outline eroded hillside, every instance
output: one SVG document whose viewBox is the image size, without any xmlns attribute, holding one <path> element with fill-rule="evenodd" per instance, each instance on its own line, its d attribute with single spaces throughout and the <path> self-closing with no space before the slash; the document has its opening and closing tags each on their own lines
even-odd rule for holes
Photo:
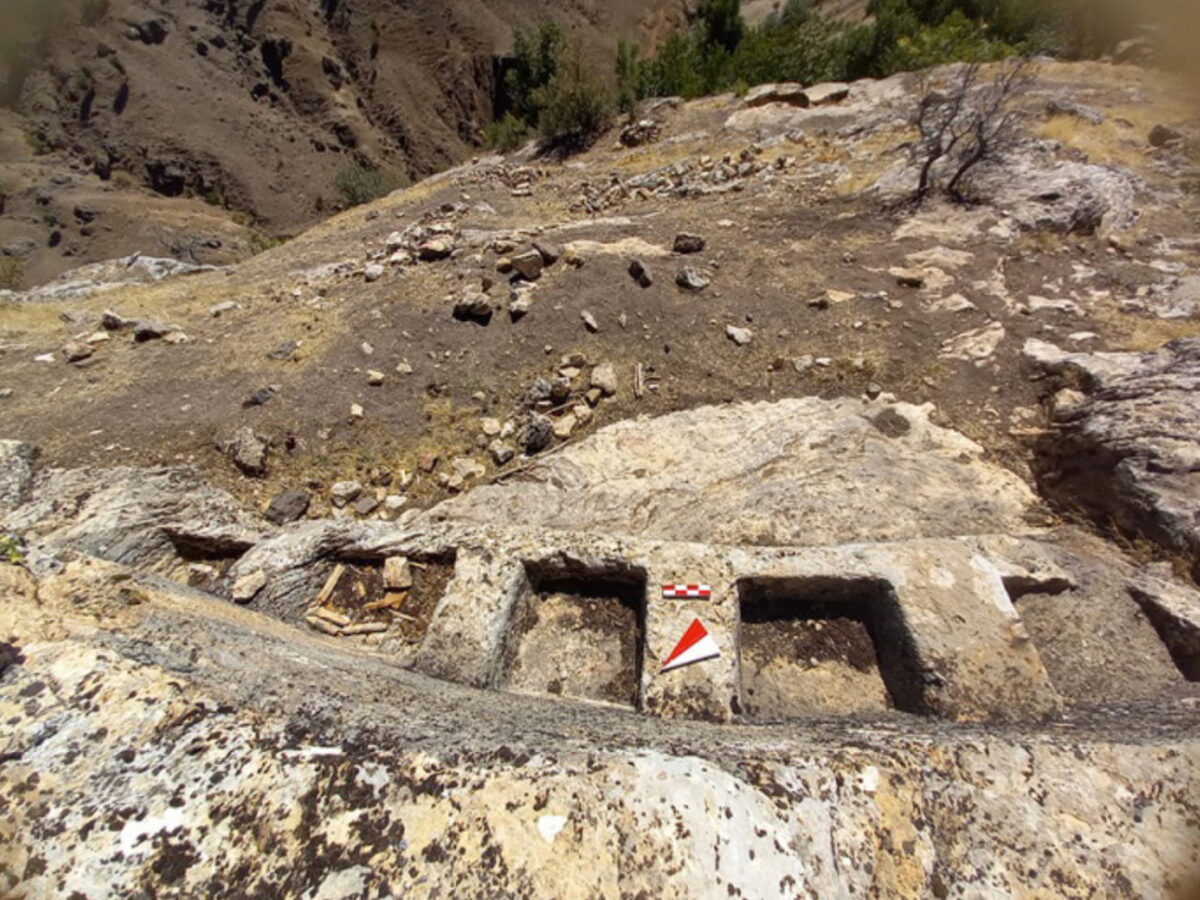
<svg viewBox="0 0 1200 900">
<path fill-rule="evenodd" d="M 25 284 L 37 284 L 73 265 L 137 251 L 205 262 L 228 262 L 264 244 L 241 226 L 251 223 L 270 235 L 292 234 L 326 217 L 344 202 L 338 179 L 357 167 L 378 168 L 398 181 L 421 178 L 477 152 L 497 101 L 498 58 L 511 49 L 513 30 L 553 19 L 588 50 L 607 59 L 619 34 L 650 44 L 687 21 L 682 2 L 562 3 L 516 0 L 394 4 L 368 0 L 272 3 L 116 1 L 107 3 L 62 3 L 39 10 L 27 28 L 41 39 L 36 49 L 25 49 L 6 82 L 13 114 L 5 121 L 0 236 L 7 258 L 20 260 Z M 164 205 L 160 198 L 193 198 L 193 202 Z"/>
</svg>

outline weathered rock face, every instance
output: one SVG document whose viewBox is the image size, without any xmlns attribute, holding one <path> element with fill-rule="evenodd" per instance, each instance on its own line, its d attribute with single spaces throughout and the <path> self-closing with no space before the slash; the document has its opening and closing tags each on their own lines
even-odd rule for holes
<svg viewBox="0 0 1200 900">
<path fill-rule="evenodd" d="M 183 558 L 238 555 L 263 537 L 266 529 L 224 492 L 202 484 L 193 471 L 185 468 L 140 469 L 120 468 L 105 470 L 47 470 L 37 475 L 30 487 L 27 502 L 0 519 L 0 526 L 22 533 L 39 554 L 48 557 L 66 551 L 85 554 L 143 569 L 175 565 Z"/>
<path fill-rule="evenodd" d="M 1038 446 L 1043 468 L 1041 480 L 1048 492 L 1065 503 L 1085 509 L 1104 525 L 1113 524 L 1130 534 L 1150 537 L 1169 548 L 1185 554 L 1195 566 L 1200 557 L 1200 527 L 1195 516 L 1200 493 L 1200 339 L 1179 339 L 1147 353 L 1069 354 L 1043 342 L 1029 341 L 1025 352 L 1050 371 L 1074 378 L 1086 393 L 1071 403 L 1054 404 L 1057 433 Z"/>
<path fill-rule="evenodd" d="M 1081 162 L 1056 160 L 1052 152 L 1043 142 L 1027 141 L 1009 151 L 1002 160 L 981 164 L 969 179 L 968 193 L 973 201 L 989 205 L 1021 229 L 1091 234 L 1131 228 L 1140 216 L 1135 202 L 1141 180 L 1127 170 Z M 911 197 L 917 188 L 919 167 L 912 161 L 898 165 L 883 176 L 874 188 L 880 195 L 893 201 Z M 934 165 L 934 175 L 939 178 L 945 174 L 942 166 Z"/>
<path fill-rule="evenodd" d="M 36 448 L 28 443 L 11 440 L 0 441 L 0 512 L 10 509 L 20 504 L 26 489 L 33 476 L 33 467 L 37 454 Z"/>
<path fill-rule="evenodd" d="M 136 284 L 147 284 L 178 276 L 218 270 L 216 266 L 192 264 L 169 258 L 157 258 L 135 254 L 128 257 L 91 264 L 72 269 L 50 282 L 25 292 L 0 291 L 0 298 L 20 302 L 36 302 L 84 298 Z"/>
<path fill-rule="evenodd" d="M 827 544 L 1024 530 L 1037 503 L 1033 493 L 1011 473 L 983 462 L 981 449 L 963 436 L 931 424 L 929 407 L 851 400 L 792 399 L 772 404 L 747 404 L 689 410 L 648 421 L 618 423 L 537 466 L 519 482 L 481 488 L 434 509 L 430 519 L 502 524 L 517 522 L 531 526 L 722 543 L 777 544 Z"/>
</svg>

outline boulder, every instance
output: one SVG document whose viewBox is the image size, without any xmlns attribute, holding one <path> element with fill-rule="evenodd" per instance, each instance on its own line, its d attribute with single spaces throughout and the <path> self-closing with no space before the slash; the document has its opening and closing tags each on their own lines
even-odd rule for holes
<svg viewBox="0 0 1200 900">
<path fill-rule="evenodd" d="M 1112 56 L 1114 62 L 1120 64 L 1144 64 L 1153 58 L 1155 51 L 1154 42 L 1148 36 L 1140 36 L 1120 41 L 1114 49 Z"/>
<path fill-rule="evenodd" d="M 300 346 L 300 342 L 295 340 L 289 340 L 283 342 L 266 353 L 267 358 L 275 360 L 284 361 L 293 359 Z"/>
<path fill-rule="evenodd" d="M 66 343 L 61 350 L 66 361 L 70 363 L 79 362 L 87 359 L 93 355 L 94 351 L 94 347 L 86 342 L 73 340 Z"/>
<path fill-rule="evenodd" d="M 518 436 L 519 444 L 526 455 L 533 455 L 543 450 L 550 445 L 554 436 L 553 423 L 545 416 L 534 413 L 528 419 L 522 427 Z"/>
<path fill-rule="evenodd" d="M 829 82 L 810 86 L 804 89 L 804 94 L 807 99 L 808 103 L 803 105 L 814 106 L 831 105 L 845 100 L 850 95 L 850 85 L 839 82 Z"/>
<path fill-rule="evenodd" d="M 0 526 L 25 534 L 29 541 L 44 554 L 55 555 L 69 550 L 128 565 L 157 570 L 198 557 L 238 555 L 264 538 L 268 531 L 229 494 L 204 484 L 194 470 L 186 467 L 150 468 L 123 467 L 111 469 L 48 469 L 38 474 L 29 485 L 25 502 L 0 518 Z"/>
<path fill-rule="evenodd" d="M 1007 333 L 1002 323 L 994 322 L 988 325 L 965 331 L 945 340 L 942 345 L 939 356 L 944 359 L 956 359 L 964 361 L 978 362 L 990 358 Z"/>
<path fill-rule="evenodd" d="M 1060 233 L 1105 234 L 1130 228 L 1139 220 L 1137 196 L 1143 189 L 1143 181 L 1128 169 L 1060 159 L 1048 142 L 1027 142 L 1008 151 L 1002 159 L 982 163 L 973 170 L 966 190 L 967 198 L 975 203 L 985 204 L 1008 216 L 1023 230 L 1046 230 Z M 912 161 L 892 168 L 876 182 L 873 191 L 890 202 L 913 197 L 918 181 L 918 166 Z M 940 184 L 949 174 L 944 167 L 934 166 L 934 180 Z"/>
<path fill-rule="evenodd" d="M 134 339 L 138 342 L 145 342 L 165 337 L 174 330 L 169 326 L 153 320 L 138 320 L 133 327 Z"/>
<path fill-rule="evenodd" d="M 512 445 L 507 442 L 496 439 L 489 444 L 488 449 L 496 465 L 503 466 L 512 460 L 515 456 L 515 450 Z"/>
<path fill-rule="evenodd" d="M 218 303 L 211 306 L 208 311 L 209 317 L 218 318 L 223 314 L 240 308 L 240 304 L 235 301 L 230 300 Z"/>
<path fill-rule="evenodd" d="M 517 321 L 527 315 L 532 308 L 533 304 L 532 296 L 529 291 L 522 291 L 514 290 L 510 292 L 508 309 L 510 317 L 513 321 Z"/>
<path fill-rule="evenodd" d="M 696 269 L 691 267 L 686 267 L 678 273 L 675 280 L 677 285 L 685 290 L 695 292 L 703 291 L 710 283 L 708 277 L 704 275 Z"/>
<path fill-rule="evenodd" d="M 1174 128 L 1164 125 L 1160 123 L 1155 125 L 1148 134 L 1148 141 L 1151 146 L 1161 148 L 1175 143 L 1179 143 L 1184 140 L 1184 136 L 1182 132 Z"/>
<path fill-rule="evenodd" d="M 236 431 L 232 437 L 220 445 L 223 451 L 244 474 L 253 477 L 262 477 L 267 473 L 270 442 L 268 438 L 258 435 L 248 426 L 243 426 Z"/>
<path fill-rule="evenodd" d="M 572 382 L 570 378 L 563 376 L 558 376 L 550 381 L 550 387 L 549 400 L 556 405 L 561 404 L 569 398 L 572 390 Z"/>
<path fill-rule="evenodd" d="M 457 298 L 453 310 L 454 317 L 460 319 L 468 319 L 485 320 L 490 319 L 493 312 L 493 304 L 491 299 L 486 293 L 479 291 L 470 291 Z"/>
<path fill-rule="evenodd" d="M 417 249 L 418 258 L 424 262 L 436 261 L 448 258 L 453 253 L 455 246 L 454 241 L 448 238 L 438 238 L 421 243 Z"/>
<path fill-rule="evenodd" d="M 619 382 L 615 366 L 609 362 L 603 362 L 596 365 L 593 369 L 590 376 L 590 387 L 599 390 L 605 396 L 611 396 L 617 393 Z"/>
<path fill-rule="evenodd" d="M 549 403 L 551 400 L 553 389 L 552 383 L 547 378 L 536 378 L 527 390 L 523 399 L 523 403 L 526 407 L 531 408 L 543 403 Z"/>
<path fill-rule="evenodd" d="M 267 575 L 261 568 L 239 577 L 234 581 L 231 590 L 231 598 L 237 603 L 249 603 L 267 584 Z"/>
<path fill-rule="evenodd" d="M 642 119 L 625 126 L 622 130 L 619 137 L 620 143 L 626 147 L 637 147 L 658 140 L 661 134 L 661 125 L 653 119 Z"/>
<path fill-rule="evenodd" d="M 101 322 L 103 328 L 112 331 L 119 331 L 133 327 L 134 321 L 124 317 L 110 309 L 103 312 Z"/>
<path fill-rule="evenodd" d="M 355 480 L 334 482 L 330 489 L 330 498 L 335 507 L 343 507 L 360 496 L 363 490 L 362 484 Z"/>
<path fill-rule="evenodd" d="M 726 325 L 725 332 L 729 339 L 739 346 L 744 346 L 750 343 L 753 337 L 753 333 L 750 329 L 731 325 Z"/>
<path fill-rule="evenodd" d="M 563 255 L 563 250 L 559 245 L 543 239 L 540 239 L 532 242 L 533 249 L 539 253 L 545 266 L 550 266 L 557 262 Z"/>
<path fill-rule="evenodd" d="M 676 235 L 673 246 L 674 252 L 682 254 L 688 254 L 700 252 L 704 250 L 706 243 L 704 238 L 698 235 L 687 233 L 681 233 Z"/>
<path fill-rule="evenodd" d="M 307 512 L 311 501 L 311 494 L 303 490 L 291 490 L 275 496 L 270 502 L 264 517 L 274 525 L 285 525 L 302 519 Z"/>
<path fill-rule="evenodd" d="M 359 498 L 353 502 L 352 507 L 357 516 L 364 517 L 371 515 L 380 505 L 380 501 L 372 495 L 368 495 Z"/>
<path fill-rule="evenodd" d="M 745 95 L 743 99 L 745 106 L 751 108 L 777 103 L 800 107 L 807 107 L 810 102 L 809 96 L 801 84 L 793 82 L 785 82 L 760 85 L 749 90 Z"/>
<path fill-rule="evenodd" d="M 1052 116 L 1057 115 L 1074 117 L 1093 125 L 1102 125 L 1106 118 L 1105 114 L 1100 110 L 1062 98 L 1055 97 L 1046 102 L 1046 113 Z"/>
<path fill-rule="evenodd" d="M 536 250 L 530 250 L 510 258 L 512 267 L 522 278 L 530 281 L 537 280 L 541 275 L 544 265 L 543 256 Z"/>
<path fill-rule="evenodd" d="M 652 274 L 646 265 L 642 260 L 634 259 L 629 266 L 629 275 L 643 288 L 647 288 L 651 286 L 653 282 Z"/>
<path fill-rule="evenodd" d="M 569 412 L 553 421 L 553 429 L 555 437 L 561 440 L 566 440 L 571 436 L 578 423 L 578 420 L 574 412 Z"/>
</svg>

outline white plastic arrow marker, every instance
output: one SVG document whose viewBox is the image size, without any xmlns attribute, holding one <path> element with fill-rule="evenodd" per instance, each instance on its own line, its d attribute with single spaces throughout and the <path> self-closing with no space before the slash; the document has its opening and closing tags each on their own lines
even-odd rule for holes
<svg viewBox="0 0 1200 900">
<path fill-rule="evenodd" d="M 660 673 L 720 656 L 720 650 L 700 619 L 695 618 L 676 646 L 664 661 Z"/>
</svg>

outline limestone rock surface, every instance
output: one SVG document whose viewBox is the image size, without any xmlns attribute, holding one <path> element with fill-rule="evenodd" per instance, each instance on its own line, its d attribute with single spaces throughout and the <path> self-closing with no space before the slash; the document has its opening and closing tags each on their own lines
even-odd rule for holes
<svg viewBox="0 0 1200 900">
<path fill-rule="evenodd" d="M 1015 531 L 1029 527 L 1025 517 L 1036 505 L 1036 497 L 1016 475 L 984 461 L 981 448 L 963 436 L 931 424 L 931 407 L 809 398 L 693 409 L 656 418 L 615 424 L 537 465 L 519 481 L 480 488 L 435 508 L 430 517 L 499 524 L 519 522 L 532 526 L 710 542 L 807 545 Z"/>
<path fill-rule="evenodd" d="M 1083 508 L 1106 525 L 1114 523 L 1131 534 L 1150 536 L 1171 550 L 1185 553 L 1194 565 L 1200 557 L 1200 525 L 1195 514 L 1200 504 L 1200 339 L 1178 339 L 1152 351 L 1140 353 L 1066 353 L 1045 342 L 1030 341 L 1025 352 L 1045 368 L 1081 383 L 1085 395 L 1056 414 L 1057 432 L 1039 443 L 1045 489 L 1064 501 Z"/>
</svg>

